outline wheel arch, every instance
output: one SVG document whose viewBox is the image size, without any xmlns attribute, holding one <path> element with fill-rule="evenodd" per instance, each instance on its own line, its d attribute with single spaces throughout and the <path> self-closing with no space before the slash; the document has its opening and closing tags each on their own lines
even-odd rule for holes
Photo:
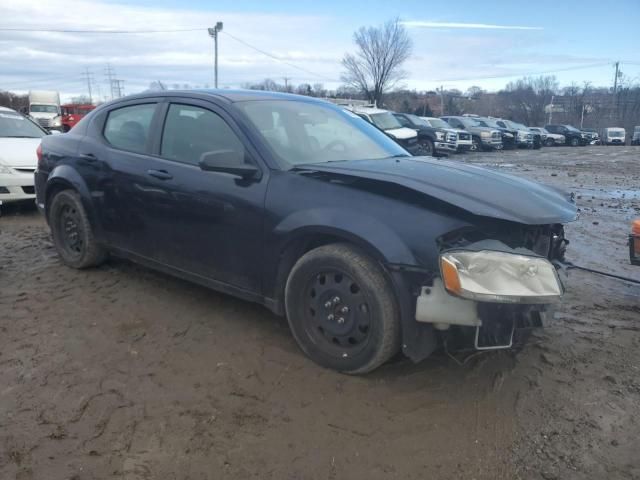
<svg viewBox="0 0 640 480">
<path fill-rule="evenodd" d="M 45 216 L 48 223 L 49 219 L 49 208 L 54 195 L 63 190 L 71 189 L 79 194 L 84 208 L 92 228 L 94 229 L 94 233 L 98 239 L 102 239 L 102 230 L 96 216 L 90 191 L 86 183 L 78 172 L 68 165 L 60 165 L 51 172 L 46 182 L 45 195 Z"/>
</svg>

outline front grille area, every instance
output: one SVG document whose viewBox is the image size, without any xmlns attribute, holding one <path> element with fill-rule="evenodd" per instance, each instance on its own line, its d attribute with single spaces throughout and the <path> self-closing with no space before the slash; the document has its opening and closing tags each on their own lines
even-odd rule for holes
<svg viewBox="0 0 640 480">
<path fill-rule="evenodd" d="M 38 118 L 37 121 L 41 127 L 50 127 L 52 123 L 52 120 L 47 118 Z"/>
<path fill-rule="evenodd" d="M 21 173 L 33 173 L 35 172 L 35 168 L 21 167 L 13 167 L 14 170 Z"/>
<path fill-rule="evenodd" d="M 492 139 L 495 140 L 500 141 L 502 137 L 500 132 L 494 131 L 492 134 Z"/>
<path fill-rule="evenodd" d="M 462 140 L 470 140 L 470 134 L 461 132 L 461 133 L 458 134 L 459 139 Z"/>
<path fill-rule="evenodd" d="M 446 139 L 448 143 L 454 143 L 457 141 L 457 137 L 456 133 L 451 132 L 447 134 Z"/>
</svg>

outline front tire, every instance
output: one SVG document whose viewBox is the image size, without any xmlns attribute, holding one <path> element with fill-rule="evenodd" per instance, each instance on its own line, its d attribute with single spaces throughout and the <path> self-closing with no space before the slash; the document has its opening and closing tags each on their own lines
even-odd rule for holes
<svg viewBox="0 0 640 480">
<path fill-rule="evenodd" d="M 68 266 L 79 269 L 89 268 L 103 263 L 107 255 L 106 250 L 96 242 L 88 217 L 78 193 L 72 190 L 64 190 L 55 194 L 51 201 L 48 215 L 48 219 L 55 247 L 63 262 Z"/>
<path fill-rule="evenodd" d="M 428 138 L 427 138 L 420 141 L 422 155 L 426 156 L 430 156 L 434 157 L 435 155 L 435 148 L 434 144 L 432 140 Z"/>
<path fill-rule="evenodd" d="M 372 371 L 395 355 L 400 347 L 400 328 L 399 311 L 393 290 L 381 267 L 371 258 L 358 249 L 346 244 L 329 244 L 310 251 L 300 258 L 294 266 L 288 278 L 285 289 L 285 302 L 288 321 L 294 337 L 303 352 L 319 365 L 349 374 L 362 374 Z"/>
<path fill-rule="evenodd" d="M 555 140 L 551 138 L 547 138 L 545 142 L 545 145 L 548 147 L 554 146 L 555 144 Z"/>
<path fill-rule="evenodd" d="M 571 146 L 574 147 L 580 146 L 579 145 L 580 143 L 579 139 L 574 137 L 574 138 L 571 139 Z"/>
</svg>

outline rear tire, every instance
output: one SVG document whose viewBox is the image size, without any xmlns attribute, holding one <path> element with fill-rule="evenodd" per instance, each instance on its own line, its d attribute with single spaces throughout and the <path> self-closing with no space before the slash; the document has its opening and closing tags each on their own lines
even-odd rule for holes
<svg viewBox="0 0 640 480">
<path fill-rule="evenodd" d="M 330 244 L 311 250 L 299 259 L 289 275 L 285 289 L 285 302 L 288 321 L 293 335 L 303 352 L 319 365 L 349 374 L 362 374 L 372 371 L 395 355 L 400 347 L 400 326 L 399 311 L 393 290 L 381 267 L 371 258 L 355 247 L 345 244 Z"/>
<path fill-rule="evenodd" d="M 574 137 L 574 138 L 571 139 L 570 143 L 572 147 L 576 147 L 579 146 L 580 142 L 579 139 Z"/>
<path fill-rule="evenodd" d="M 555 144 L 555 140 L 551 138 L 547 138 L 545 141 L 545 145 L 548 147 L 554 146 Z"/>
<path fill-rule="evenodd" d="M 72 190 L 64 190 L 55 194 L 51 201 L 48 215 L 48 219 L 55 247 L 63 262 L 73 268 L 82 269 L 96 266 L 104 262 L 107 256 L 107 251 L 96 242 L 89 220 L 78 193 Z"/>
</svg>

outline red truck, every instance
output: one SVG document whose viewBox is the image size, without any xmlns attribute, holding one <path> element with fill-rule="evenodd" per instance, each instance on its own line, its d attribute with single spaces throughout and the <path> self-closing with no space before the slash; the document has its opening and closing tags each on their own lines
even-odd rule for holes
<svg viewBox="0 0 640 480">
<path fill-rule="evenodd" d="M 62 127 L 64 132 L 68 132 L 72 128 L 87 114 L 92 110 L 96 108 L 94 105 L 88 104 L 65 104 L 61 105 L 62 115 Z"/>
</svg>

